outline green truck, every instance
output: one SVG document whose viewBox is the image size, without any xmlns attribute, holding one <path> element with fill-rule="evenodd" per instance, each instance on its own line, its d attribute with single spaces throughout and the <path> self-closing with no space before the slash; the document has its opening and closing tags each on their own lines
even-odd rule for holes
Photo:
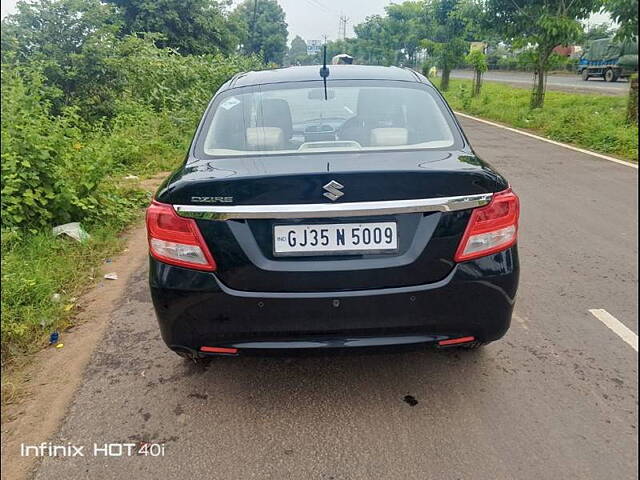
<svg viewBox="0 0 640 480">
<path fill-rule="evenodd" d="M 577 69 L 583 80 L 587 81 L 591 77 L 603 77 L 606 81 L 614 82 L 621 78 L 625 78 L 638 71 L 638 44 L 637 40 L 620 42 L 616 41 L 612 38 L 605 38 L 592 41 L 585 49 L 579 61 Z"/>
</svg>

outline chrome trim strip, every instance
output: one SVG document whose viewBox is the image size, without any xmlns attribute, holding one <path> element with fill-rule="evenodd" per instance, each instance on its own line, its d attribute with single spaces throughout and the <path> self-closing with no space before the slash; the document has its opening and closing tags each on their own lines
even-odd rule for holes
<svg viewBox="0 0 640 480">
<path fill-rule="evenodd" d="M 272 219 L 341 217 L 387 215 L 437 211 L 446 212 L 474 208 L 488 204 L 492 197 L 492 193 L 470 195 L 421 199 L 365 202 L 353 202 L 337 204 L 295 204 L 273 205 L 242 205 L 232 206 L 210 205 L 174 205 L 175 211 L 181 216 L 199 219 L 216 220 L 243 219 Z"/>
</svg>

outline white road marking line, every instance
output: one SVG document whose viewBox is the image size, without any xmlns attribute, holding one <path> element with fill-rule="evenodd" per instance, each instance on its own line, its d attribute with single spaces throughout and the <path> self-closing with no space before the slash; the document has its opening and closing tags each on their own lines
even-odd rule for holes
<svg viewBox="0 0 640 480">
<path fill-rule="evenodd" d="M 591 309 L 588 311 L 603 323 L 623 340 L 627 343 L 638 353 L 638 336 L 604 309 Z"/>
<path fill-rule="evenodd" d="M 638 169 L 638 165 L 630 162 L 625 161 L 612 157 L 594 152 L 567 144 L 555 141 L 514 128 L 506 126 L 480 118 L 459 112 L 453 112 L 457 115 L 496 127 L 536 139 L 558 146 L 606 160 L 633 168 Z"/>
</svg>

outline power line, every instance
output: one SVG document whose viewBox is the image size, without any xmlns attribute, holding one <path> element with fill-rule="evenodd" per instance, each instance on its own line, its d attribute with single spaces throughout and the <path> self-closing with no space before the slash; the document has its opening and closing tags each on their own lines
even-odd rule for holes
<svg viewBox="0 0 640 480">
<path fill-rule="evenodd" d="M 318 0 L 307 0 L 312 3 L 317 7 L 323 9 L 325 12 L 333 14 L 337 14 L 338 12 L 328 7 L 322 3 Z"/>
<path fill-rule="evenodd" d="M 317 4 L 312 2 L 312 0 L 305 0 L 309 5 L 315 9 L 319 8 L 323 8 Z M 326 9 L 325 8 L 321 13 L 333 16 L 334 13 Z"/>
</svg>

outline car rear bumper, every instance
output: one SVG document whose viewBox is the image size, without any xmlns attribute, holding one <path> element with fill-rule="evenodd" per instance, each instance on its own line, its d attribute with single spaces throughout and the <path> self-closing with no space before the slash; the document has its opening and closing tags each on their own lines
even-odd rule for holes
<svg viewBox="0 0 640 480">
<path fill-rule="evenodd" d="M 170 348 L 179 351 L 198 352 L 202 346 L 238 348 L 240 353 L 262 353 L 287 350 L 355 349 L 377 347 L 405 347 L 432 343 L 444 339 L 471 336 L 483 342 L 496 340 L 504 335 L 509 327 L 518 283 L 519 270 L 516 246 L 499 253 L 455 265 L 449 275 L 441 281 L 425 285 L 371 290 L 285 293 L 240 291 L 228 288 L 219 281 L 215 274 L 171 266 L 150 258 L 150 285 L 153 302 L 164 340 Z"/>
</svg>

